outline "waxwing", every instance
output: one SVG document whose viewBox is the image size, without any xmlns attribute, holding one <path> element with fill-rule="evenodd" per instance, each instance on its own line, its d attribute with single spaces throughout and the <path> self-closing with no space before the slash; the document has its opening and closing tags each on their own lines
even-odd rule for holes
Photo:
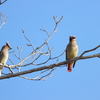
<svg viewBox="0 0 100 100">
<path fill-rule="evenodd" d="M 76 37 L 74 36 L 70 36 L 69 41 L 69 43 L 66 48 L 66 60 L 69 60 L 73 58 L 77 57 L 78 53 L 78 45 L 76 43 Z M 74 62 L 68 63 L 68 72 L 71 72 L 72 70 L 72 66 L 74 69 L 75 64 L 75 60 Z"/>
<path fill-rule="evenodd" d="M 7 42 L 6 41 L 6 45 L 3 46 L 0 52 L 0 63 L 2 63 L 3 65 L 1 66 L 0 67 L 0 75 L 1 77 L 2 69 L 4 66 L 5 63 L 6 65 L 6 63 L 8 59 L 9 54 L 8 51 L 9 49 L 13 49 L 9 46 L 11 45 Z"/>
</svg>

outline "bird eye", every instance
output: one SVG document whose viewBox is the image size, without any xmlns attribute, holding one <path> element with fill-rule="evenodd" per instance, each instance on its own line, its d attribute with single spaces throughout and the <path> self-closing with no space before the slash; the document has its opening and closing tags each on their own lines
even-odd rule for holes
<svg viewBox="0 0 100 100">
<path fill-rule="evenodd" d="M 75 39 L 75 37 L 72 37 L 72 39 Z"/>
</svg>

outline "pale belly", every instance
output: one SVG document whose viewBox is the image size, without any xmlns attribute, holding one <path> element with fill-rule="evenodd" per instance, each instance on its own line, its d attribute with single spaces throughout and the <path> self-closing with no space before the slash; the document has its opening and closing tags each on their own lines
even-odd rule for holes
<svg viewBox="0 0 100 100">
<path fill-rule="evenodd" d="M 8 59 L 8 55 L 4 55 L 0 57 L 0 63 L 6 64 L 6 63 Z"/>
<path fill-rule="evenodd" d="M 77 57 L 78 53 L 78 50 L 74 49 L 72 49 L 68 52 L 67 53 L 67 59 L 71 59 Z"/>
</svg>

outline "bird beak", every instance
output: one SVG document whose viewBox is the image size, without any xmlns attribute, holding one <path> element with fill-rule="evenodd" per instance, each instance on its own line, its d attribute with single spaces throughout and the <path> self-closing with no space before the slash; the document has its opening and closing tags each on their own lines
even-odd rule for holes
<svg viewBox="0 0 100 100">
<path fill-rule="evenodd" d="M 13 49 L 11 47 L 8 49 Z"/>
</svg>

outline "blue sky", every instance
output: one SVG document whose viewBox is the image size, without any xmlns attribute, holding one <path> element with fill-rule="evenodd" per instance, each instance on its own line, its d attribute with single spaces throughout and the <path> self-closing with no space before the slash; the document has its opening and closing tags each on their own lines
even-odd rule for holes
<svg viewBox="0 0 100 100">
<path fill-rule="evenodd" d="M 58 26 L 57 30 L 58 30 L 53 36 L 49 42 L 50 48 L 55 48 L 55 49 L 52 54 L 53 57 L 57 56 L 63 52 L 67 45 L 69 41 L 69 36 L 74 35 L 77 37 L 77 43 L 79 46 L 79 56 L 83 51 L 91 49 L 99 45 L 100 39 L 100 1 L 98 0 L 46 0 L 40 1 L 42 0 L 32 0 L 28 1 L 18 0 L 8 0 L 7 2 L 0 6 L 0 11 L 8 17 L 8 21 L 7 22 L 0 30 L 1 38 L 0 47 L 5 44 L 6 40 L 7 42 L 8 40 L 12 47 L 12 51 L 15 50 L 18 54 L 16 46 L 21 47 L 22 45 L 24 46 L 22 56 L 22 58 L 26 57 L 29 52 L 30 52 L 30 48 L 27 48 L 26 43 L 28 43 L 23 36 L 22 31 L 20 30 L 24 29 L 27 37 L 30 39 L 35 47 L 39 46 L 47 37 L 47 36 L 44 32 L 40 31 L 41 26 L 45 27 L 45 28 L 48 32 L 52 32 L 53 29 L 55 24 L 53 20 L 53 16 L 58 16 L 59 19 L 61 16 L 65 16 L 64 17 L 62 21 Z M 99 66 L 100 59 L 98 58 L 91 58 L 93 59 L 81 60 L 77 61 L 76 65 L 72 72 L 70 73 L 66 72 L 67 67 L 62 67 L 58 68 L 51 74 L 54 76 L 45 81 L 32 81 L 23 79 L 18 77 L 2 80 L 0 81 L 1 87 L 0 98 L 3 100 L 68 100 L 100 100 L 100 64 Z M 9 57 L 9 58 L 13 60 L 15 64 L 19 62 L 18 61 L 11 53 Z M 92 52 L 84 55 L 96 54 L 100 52 L 99 49 L 97 50 Z M 65 60 L 65 55 L 64 55 L 60 58 L 59 62 Z M 35 73 L 34 73 L 28 76 L 32 77 L 35 77 Z M 55 61 L 49 62 L 48 65 L 56 62 Z M 10 64 L 9 60 L 6 64 Z M 4 69 L 3 72 L 4 72 L 8 69 Z M 30 66 L 32 67 L 30 69 L 35 67 Z"/>
</svg>

